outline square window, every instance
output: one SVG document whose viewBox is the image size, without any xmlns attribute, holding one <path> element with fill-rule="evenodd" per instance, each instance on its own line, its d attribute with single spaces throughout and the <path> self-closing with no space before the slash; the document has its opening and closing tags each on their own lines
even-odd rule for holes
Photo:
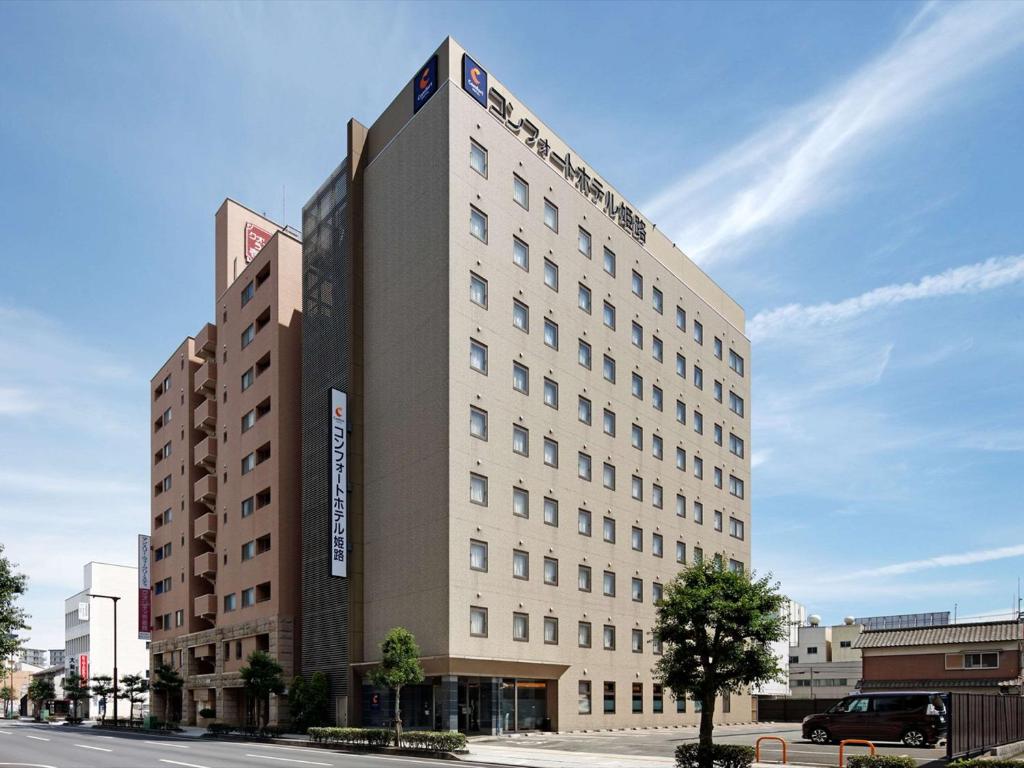
<svg viewBox="0 0 1024 768">
<path fill-rule="evenodd" d="M 558 325 L 553 321 L 549 319 L 544 319 L 544 342 L 546 346 L 556 350 L 558 349 Z"/>
<path fill-rule="evenodd" d="M 475 540 L 470 540 L 470 566 L 471 570 L 487 572 L 488 567 L 488 546 L 486 542 Z"/>
<path fill-rule="evenodd" d="M 487 355 L 488 351 L 487 346 L 471 338 L 470 343 L 470 364 L 471 368 L 486 375 L 488 369 L 487 360 Z"/>
<path fill-rule="evenodd" d="M 513 389 L 524 394 L 529 394 L 529 369 L 524 365 L 514 362 L 513 365 Z"/>
<path fill-rule="evenodd" d="M 523 456 L 529 456 L 529 429 L 518 425 L 513 425 L 512 438 L 512 449 L 514 453 Z"/>
<path fill-rule="evenodd" d="M 514 173 L 513 178 L 513 195 L 515 202 L 525 209 L 529 210 L 529 187 L 528 183 Z"/>
<path fill-rule="evenodd" d="M 578 229 L 578 248 L 579 252 L 586 256 L 588 259 L 592 257 L 592 241 L 590 233 L 581 227 Z"/>
<path fill-rule="evenodd" d="M 546 199 L 544 201 L 544 213 L 543 217 L 545 226 L 555 232 L 558 232 L 558 207 Z"/>
<path fill-rule="evenodd" d="M 578 343 L 578 360 L 579 364 L 589 370 L 592 365 L 592 350 L 590 344 L 580 339 Z"/>
<path fill-rule="evenodd" d="M 558 501 L 548 497 L 544 497 L 544 512 L 543 516 L 545 525 L 558 526 Z"/>
<path fill-rule="evenodd" d="M 558 290 L 558 266 L 552 261 L 548 259 L 544 259 L 544 282 L 546 286 L 556 291 Z"/>
<path fill-rule="evenodd" d="M 475 473 L 470 473 L 470 501 L 475 504 L 487 506 L 488 502 L 488 481 L 486 477 Z"/>
<path fill-rule="evenodd" d="M 487 281 L 471 271 L 470 292 L 470 297 L 472 302 L 486 309 L 488 305 L 488 286 Z"/>
<path fill-rule="evenodd" d="M 487 243 L 488 233 L 488 222 L 486 214 L 485 214 L 474 206 L 470 206 L 470 233 L 480 241 Z"/>
<path fill-rule="evenodd" d="M 558 464 L 558 442 L 545 436 L 544 441 L 544 464 L 548 466 L 557 468 Z"/>
<path fill-rule="evenodd" d="M 488 629 L 488 616 L 487 609 L 482 607 L 470 606 L 470 632 L 471 636 L 480 637 L 487 637 Z"/>
<path fill-rule="evenodd" d="M 472 436 L 486 441 L 488 437 L 488 417 L 487 412 L 481 409 L 471 406 L 470 409 L 470 432 Z"/>
<path fill-rule="evenodd" d="M 523 241 L 515 237 L 513 239 L 513 263 L 524 270 L 529 272 L 529 246 Z"/>
<path fill-rule="evenodd" d="M 555 409 L 559 408 L 558 389 L 558 384 L 554 381 L 545 377 L 544 381 L 543 398 L 544 404 Z"/>
<path fill-rule="evenodd" d="M 591 313 L 592 301 L 591 291 L 588 287 L 581 283 L 578 286 L 578 307 L 589 315 Z"/>
<path fill-rule="evenodd" d="M 512 511 L 515 516 L 525 518 L 529 518 L 529 491 L 518 487 L 513 487 Z"/>
<path fill-rule="evenodd" d="M 483 177 L 487 178 L 487 150 L 475 141 L 470 140 L 470 166 Z"/>
<path fill-rule="evenodd" d="M 518 329 L 524 332 L 529 332 L 529 309 L 527 305 L 520 301 L 513 299 L 513 326 Z"/>
</svg>

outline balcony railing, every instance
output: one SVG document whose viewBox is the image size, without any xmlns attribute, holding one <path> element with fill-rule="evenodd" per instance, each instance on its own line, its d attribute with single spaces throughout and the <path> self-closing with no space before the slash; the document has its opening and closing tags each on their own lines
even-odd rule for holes
<svg viewBox="0 0 1024 768">
<path fill-rule="evenodd" d="M 215 437 L 211 436 L 200 441 L 196 446 L 194 450 L 194 462 L 196 466 L 203 466 L 214 467 L 216 463 L 217 453 L 217 443 Z"/>
<path fill-rule="evenodd" d="M 212 357 L 216 351 L 217 330 L 215 325 L 211 324 L 206 324 L 195 337 L 195 350 L 197 355 L 201 357 Z"/>
<path fill-rule="evenodd" d="M 195 391 L 215 395 L 216 383 L 216 362 L 212 359 L 208 359 L 197 371 L 195 377 Z"/>
<path fill-rule="evenodd" d="M 216 553 L 212 552 L 207 553 L 201 554 L 194 558 L 194 575 L 206 578 L 212 580 L 216 577 L 217 565 Z"/>
<path fill-rule="evenodd" d="M 215 617 L 217 612 L 217 602 L 215 594 L 211 593 L 196 597 L 194 601 L 194 615 L 198 617 L 207 618 Z"/>
<path fill-rule="evenodd" d="M 216 476 L 211 474 L 205 476 L 195 483 L 194 490 L 194 500 L 212 506 L 216 500 L 217 485 Z"/>
<path fill-rule="evenodd" d="M 217 520 L 215 512 L 210 512 L 197 518 L 195 522 L 194 533 L 194 537 L 204 539 L 211 543 L 215 542 L 217 530 Z"/>
<path fill-rule="evenodd" d="M 194 426 L 198 429 L 203 429 L 212 434 L 216 427 L 217 410 L 216 401 L 212 399 L 206 399 L 195 409 L 194 416 Z"/>
</svg>

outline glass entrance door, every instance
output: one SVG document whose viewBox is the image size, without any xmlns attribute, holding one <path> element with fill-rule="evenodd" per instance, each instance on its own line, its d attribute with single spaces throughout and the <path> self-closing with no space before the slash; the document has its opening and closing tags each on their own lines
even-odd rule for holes
<svg viewBox="0 0 1024 768">
<path fill-rule="evenodd" d="M 471 679 L 460 679 L 458 689 L 459 730 L 465 733 L 476 733 L 480 731 L 481 691 L 479 680 L 470 678 Z"/>
</svg>

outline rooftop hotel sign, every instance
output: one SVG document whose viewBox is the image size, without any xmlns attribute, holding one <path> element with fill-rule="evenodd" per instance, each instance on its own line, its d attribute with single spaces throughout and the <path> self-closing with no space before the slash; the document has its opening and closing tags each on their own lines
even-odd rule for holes
<svg viewBox="0 0 1024 768">
<path fill-rule="evenodd" d="M 463 88 L 476 100 L 488 109 L 489 114 L 504 125 L 506 129 L 519 138 L 542 159 L 550 163 L 572 185 L 641 245 L 646 244 L 647 222 L 623 201 L 616 200 L 615 193 L 590 171 L 578 161 L 574 162 L 569 151 L 560 154 L 552 148 L 550 141 L 541 135 L 539 127 L 527 116 L 514 118 L 515 104 L 494 86 L 487 89 L 488 106 L 481 100 L 479 88 L 481 83 L 486 87 L 487 73 L 467 56 L 463 58 Z"/>
</svg>

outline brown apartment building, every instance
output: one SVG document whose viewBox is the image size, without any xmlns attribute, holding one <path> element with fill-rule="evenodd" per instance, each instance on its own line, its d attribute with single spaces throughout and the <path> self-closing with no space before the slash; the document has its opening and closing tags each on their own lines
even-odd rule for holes
<svg viewBox="0 0 1024 768">
<path fill-rule="evenodd" d="M 154 580 L 171 578 L 171 590 L 155 596 L 154 654 L 187 671 L 186 720 L 212 701 L 221 720 L 240 717 L 237 669 L 250 647 L 268 647 L 291 673 L 327 672 L 336 722 L 374 724 L 390 716 L 388 693 L 373 689 L 366 674 L 389 627 L 406 626 L 417 636 L 427 680 L 402 692 L 406 726 L 481 732 L 695 724 L 698 705 L 661 688 L 651 674 L 661 649 L 651 634 L 660 592 L 683 565 L 713 556 L 733 570 L 750 569 L 750 347 L 742 308 L 506 87 L 451 39 L 446 39 L 371 126 L 349 121 L 343 158 L 303 208 L 302 245 L 287 231 L 229 201 L 217 215 L 217 323 L 184 343 L 154 380 L 154 456 L 170 440 L 169 455 L 154 464 L 154 551 L 172 544 L 153 568 Z M 238 263 L 250 223 L 271 234 L 251 264 Z M 748 695 L 719 701 L 719 722 L 749 719 Z M 251 368 L 255 384 L 239 386 Z"/>
<path fill-rule="evenodd" d="M 215 216 L 215 321 L 184 341 L 152 380 L 152 494 L 153 668 L 167 662 L 187 680 L 181 702 L 174 702 L 185 722 L 194 723 L 201 708 L 214 709 L 218 718 L 233 721 L 245 718 L 239 668 L 253 649 L 267 650 L 279 660 L 288 675 L 294 674 L 299 612 L 299 482 L 297 456 L 300 444 L 301 244 L 296 234 L 230 200 L 225 201 Z M 271 719 L 277 719 L 277 701 L 272 701 Z M 162 712 L 163 702 L 155 702 L 155 711 Z"/>
</svg>

